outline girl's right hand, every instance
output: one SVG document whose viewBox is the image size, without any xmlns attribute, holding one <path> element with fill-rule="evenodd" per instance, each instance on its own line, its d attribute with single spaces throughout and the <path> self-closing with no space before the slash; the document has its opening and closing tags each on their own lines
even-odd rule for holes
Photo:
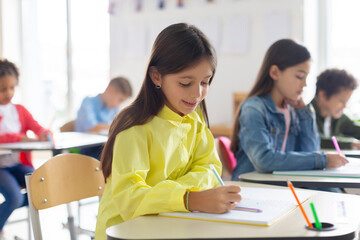
<svg viewBox="0 0 360 240">
<path fill-rule="evenodd" d="M 301 96 L 300 98 L 295 101 L 296 100 L 286 99 L 288 98 L 284 99 L 285 103 L 290 105 L 291 106 L 296 109 L 301 109 L 306 107 L 306 106 L 302 98 Z"/>
<path fill-rule="evenodd" d="M 358 149 L 356 150 L 360 149 L 360 141 L 356 140 L 355 141 L 351 143 L 351 148 L 354 149 Z"/>
<path fill-rule="evenodd" d="M 349 162 L 345 157 L 338 154 L 326 154 L 327 158 L 327 164 L 326 168 L 337 168 L 343 166 Z"/>
<path fill-rule="evenodd" d="M 27 137 L 26 135 L 23 135 L 21 141 L 22 142 L 34 142 L 39 140 L 36 139 Z"/>
<path fill-rule="evenodd" d="M 223 213 L 235 208 L 237 202 L 240 202 L 241 198 L 239 193 L 241 190 L 239 186 L 233 185 L 223 186 L 212 189 L 201 191 L 194 191 L 190 192 L 189 197 L 189 211 L 197 211 L 211 213 Z"/>
</svg>

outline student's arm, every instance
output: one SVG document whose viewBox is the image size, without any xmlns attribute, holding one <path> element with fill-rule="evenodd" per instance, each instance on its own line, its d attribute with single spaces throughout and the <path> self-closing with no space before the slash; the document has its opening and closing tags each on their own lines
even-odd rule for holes
<svg viewBox="0 0 360 240">
<path fill-rule="evenodd" d="M 214 187 L 216 180 L 214 174 L 200 164 L 216 164 L 218 171 L 220 164 L 218 159 L 210 157 L 217 155 L 213 151 L 199 155 L 195 165 L 188 168 L 182 169 L 177 167 L 181 162 L 175 162 L 168 159 L 170 162 L 164 165 L 162 153 L 151 151 L 152 147 L 151 136 L 142 128 L 136 130 L 134 127 L 122 132 L 118 135 L 114 145 L 114 154 L 111 178 L 112 196 L 113 202 L 124 220 L 128 220 L 141 215 L 164 212 L 179 211 L 186 211 L 184 204 L 184 196 L 187 189 L 200 190 Z M 177 178 L 177 175 L 181 176 L 181 171 L 188 170 L 183 177 Z M 159 161 L 150 162 L 150 153 L 152 159 L 159 159 Z M 171 154 L 180 154 L 169 152 L 164 155 Z M 165 173 L 166 179 L 162 179 Z M 178 151 L 177 148 L 172 150 Z M 201 148 L 205 146 L 197 146 Z M 206 160 L 207 156 L 210 159 Z"/>
<path fill-rule="evenodd" d="M 338 121 L 340 125 L 339 128 L 339 133 L 345 136 L 349 136 L 358 139 L 360 139 L 360 126 L 355 122 L 350 119 L 347 115 L 343 114 L 339 120 Z"/>
<path fill-rule="evenodd" d="M 24 134 L 16 133 L 7 133 L 5 134 L 1 134 L 0 137 L 0 143 L 4 143 L 19 142 L 21 141 L 23 136 L 24 136 Z"/>
<path fill-rule="evenodd" d="M 315 113 L 311 104 L 309 106 L 299 109 L 295 110 L 297 117 L 299 121 L 299 133 L 297 137 L 296 138 L 296 151 L 312 152 L 313 151 L 320 151 L 320 137 L 318 133 L 318 130 L 317 125 L 315 119 Z"/>
<path fill-rule="evenodd" d="M 333 126 L 334 132 L 334 134 L 337 138 L 337 140 L 341 149 L 351 149 L 353 146 L 354 139 L 352 138 L 360 139 L 360 126 L 357 124 L 344 114 L 341 117 L 335 121 L 334 122 L 335 126 Z M 322 136 L 321 141 L 321 147 L 324 148 L 329 149 L 333 149 L 334 147 L 333 143 L 331 138 L 329 138 Z"/>
<path fill-rule="evenodd" d="M 327 160 L 324 153 L 316 152 L 297 152 L 293 151 L 284 153 L 279 151 L 275 151 L 272 140 L 270 138 L 270 132 L 266 125 L 265 112 L 250 105 L 246 105 L 242 107 L 242 112 L 240 116 L 240 123 L 241 127 L 240 134 L 240 143 L 242 147 L 257 171 L 262 172 L 269 172 L 277 170 L 296 170 L 319 169 L 326 168 Z"/>
<path fill-rule="evenodd" d="M 87 132 L 94 127 L 99 123 L 96 117 L 96 114 L 93 103 L 91 102 L 91 98 L 85 98 L 82 103 L 79 110 L 78 111 L 77 117 L 75 121 L 75 131 L 83 132 Z"/>
<path fill-rule="evenodd" d="M 190 168 L 187 174 L 177 179 L 176 181 L 184 185 L 194 185 L 194 182 L 200 183 L 197 186 L 202 189 L 208 188 L 210 186 L 215 186 L 219 184 L 218 181 L 209 166 L 212 163 L 221 177 L 222 166 L 217 152 L 215 146 L 213 135 L 207 127 L 203 126 L 203 128 L 198 135 L 196 142 L 196 145 L 191 162 Z"/>
<path fill-rule="evenodd" d="M 40 139 L 41 140 L 46 140 L 41 138 L 41 136 L 50 131 L 44 128 L 35 120 L 31 114 L 26 108 L 21 105 L 15 105 L 17 109 L 20 123 L 21 124 L 21 128 L 20 133 L 9 133 L 1 134 L 0 137 L 0 143 L 7 143 L 25 141 L 23 142 L 33 141 L 37 141 L 37 139 L 28 138 L 26 135 L 26 131 L 30 130 L 34 132 Z"/>
<path fill-rule="evenodd" d="M 176 181 L 182 184 L 192 186 L 194 182 L 198 182 L 198 187 L 201 189 L 206 189 L 210 184 L 211 186 L 220 185 L 215 175 L 210 168 L 209 163 L 213 164 L 221 177 L 221 170 L 222 166 L 217 153 L 215 149 L 213 136 L 207 127 L 203 126 L 204 127 L 198 135 L 196 146 L 191 163 L 190 170 L 183 176 L 177 179 Z M 198 211 L 212 213 L 222 213 L 235 208 L 237 202 L 241 201 L 241 196 L 239 195 L 240 187 L 233 185 L 228 185 L 228 186 L 213 188 L 203 191 L 192 191 L 189 196 L 189 211 Z"/>
<path fill-rule="evenodd" d="M 23 126 L 22 127 L 22 131 L 25 132 L 29 130 L 33 131 L 40 139 L 41 140 L 47 140 L 45 134 L 50 131 L 48 130 L 43 127 L 34 119 L 32 115 L 26 108 L 21 105 L 17 105 L 18 112 L 19 116 L 19 120 Z M 27 141 L 26 138 L 25 141 Z"/>
<path fill-rule="evenodd" d="M 102 131 L 108 131 L 110 126 L 111 125 L 103 123 L 99 123 L 87 131 L 90 133 L 98 133 Z"/>
</svg>

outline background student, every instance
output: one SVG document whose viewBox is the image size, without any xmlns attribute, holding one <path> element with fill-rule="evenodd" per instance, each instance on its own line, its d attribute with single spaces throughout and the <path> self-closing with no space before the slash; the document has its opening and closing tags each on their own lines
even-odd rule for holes
<svg viewBox="0 0 360 240">
<path fill-rule="evenodd" d="M 14 64 L 5 59 L 3 60 L 0 59 L 0 143 L 37 141 L 48 141 L 46 136 L 50 131 L 40 126 L 24 106 L 10 102 L 15 94 L 15 88 L 18 83 L 19 74 L 18 70 Z M 3 228 L 7 220 L 13 211 L 17 208 L 28 205 L 28 202 L 26 194 L 21 193 L 21 186 L 25 186 L 25 182 L 24 175 L 33 171 L 30 152 L 17 152 L 13 151 L 11 155 L 0 156 L 0 193 L 6 199 L 0 205 L 0 239 L 3 239 Z M 34 139 L 29 137 L 25 134 L 29 130 L 33 131 L 38 137 Z"/>
<path fill-rule="evenodd" d="M 337 136 L 337 138 L 340 148 L 345 149 L 360 148 L 360 142 L 353 138 L 360 139 L 360 126 L 343 113 L 345 107 L 353 92 L 357 87 L 357 80 L 350 74 L 344 70 L 336 69 L 329 69 L 324 71 L 317 77 L 316 90 L 316 94 L 311 103 L 314 107 L 316 114 L 316 120 L 321 139 L 321 148 L 329 148 L 333 149 L 333 143 L 331 139 L 332 136 Z"/>
<path fill-rule="evenodd" d="M 112 78 L 104 92 L 93 97 L 87 97 L 83 100 L 81 105 L 78 111 L 76 120 L 75 121 L 75 131 L 81 132 L 96 133 L 107 133 L 109 129 L 110 125 L 114 118 L 117 113 L 119 112 L 121 103 L 122 103 L 132 96 L 132 88 L 129 81 L 123 77 Z M 97 147 L 89 147 L 80 149 L 80 153 L 99 159 L 100 158 L 102 146 Z"/>
<path fill-rule="evenodd" d="M 99 207 L 96 231 L 96 240 L 106 239 L 105 229 L 110 226 L 143 215 L 163 212 L 182 211 L 198 211 L 216 213 L 222 213 L 235 207 L 235 203 L 241 200 L 239 186 L 225 186 L 214 188 L 219 183 L 208 165 L 213 164 L 221 172 L 221 164 L 215 149 L 213 136 L 208 128 L 208 118 L 204 99 L 214 76 L 216 64 L 216 58 L 214 50 L 202 32 L 195 27 L 184 23 L 171 25 L 163 30 L 155 40 L 143 84 L 137 97 L 130 106 L 126 108 L 117 115 L 110 128 L 109 139 L 104 148 L 101 159 L 102 170 L 107 183 Z"/>
<path fill-rule="evenodd" d="M 315 120 L 311 108 L 305 105 L 301 96 L 310 68 L 310 54 L 306 48 L 289 39 L 283 39 L 274 43 L 267 51 L 255 83 L 246 100 L 241 106 L 234 124 L 234 131 L 231 148 L 237 159 L 237 165 L 233 171 L 232 180 L 238 180 L 239 174 L 253 171 L 266 172 L 292 170 L 317 169 L 338 167 L 347 163 L 347 159 L 337 154 L 325 154 L 320 151 L 320 143 Z"/>
</svg>

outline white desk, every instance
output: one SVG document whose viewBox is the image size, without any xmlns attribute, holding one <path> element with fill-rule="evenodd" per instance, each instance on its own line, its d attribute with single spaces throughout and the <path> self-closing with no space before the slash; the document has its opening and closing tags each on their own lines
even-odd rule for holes
<svg viewBox="0 0 360 240">
<path fill-rule="evenodd" d="M 50 142 L 46 141 L 40 142 L 22 142 L 8 143 L 0 144 L 0 149 L 5 150 L 23 151 L 42 150 L 52 150 L 54 154 L 59 153 L 64 150 L 73 148 L 82 147 L 86 147 L 97 146 L 103 144 L 107 141 L 108 137 L 103 135 L 85 133 L 75 132 L 65 132 L 59 133 L 54 135 L 55 148 L 51 146 Z"/>
<path fill-rule="evenodd" d="M 11 154 L 11 151 L 9 150 L 0 150 L 0 158 L 2 156 L 6 156 Z"/>
<path fill-rule="evenodd" d="M 360 158 L 360 150 L 341 150 L 342 154 L 343 154 L 347 157 Z M 321 149 L 322 152 L 329 153 L 337 153 L 336 150 L 332 149 Z"/>
<path fill-rule="evenodd" d="M 299 176 L 286 176 L 274 175 L 270 173 L 265 173 L 251 172 L 249 173 L 242 174 L 239 176 L 239 180 L 253 183 L 270 184 L 272 185 L 287 186 L 287 180 L 289 180 L 293 183 L 295 187 L 320 188 L 360 188 L 360 178 L 352 178 L 330 177 L 321 177 Z"/>
<path fill-rule="evenodd" d="M 51 150 L 54 156 L 60 153 L 64 150 L 80 147 L 85 147 L 98 146 L 103 144 L 107 141 L 108 137 L 103 135 L 75 132 L 62 132 L 64 133 L 55 134 L 54 137 L 55 147 L 51 146 L 50 142 L 46 141 L 42 142 L 20 142 L 0 144 L 0 150 L 26 151 L 41 150 Z M 74 217 L 71 210 L 69 203 L 68 206 L 68 224 L 70 235 L 72 240 L 77 240 L 77 230 L 74 224 Z"/>
<path fill-rule="evenodd" d="M 310 220 L 313 221 L 309 202 L 314 202 L 319 218 L 321 222 L 327 222 L 335 224 L 336 229 L 331 231 L 325 231 L 319 232 L 305 229 L 306 222 L 299 208 L 297 208 L 269 227 L 239 224 L 226 223 L 194 220 L 159 217 L 155 215 L 149 216 L 143 216 L 109 227 L 106 232 L 108 240 L 129 239 L 277 239 L 281 238 L 290 239 L 312 239 L 317 238 L 330 239 L 354 239 L 357 235 L 360 224 L 360 196 L 316 191 L 311 191 L 315 193 L 303 206 Z M 237 184 L 248 187 L 267 187 L 278 188 L 280 187 L 259 184 L 255 184 L 243 182 L 233 182 L 233 184 Z"/>
</svg>

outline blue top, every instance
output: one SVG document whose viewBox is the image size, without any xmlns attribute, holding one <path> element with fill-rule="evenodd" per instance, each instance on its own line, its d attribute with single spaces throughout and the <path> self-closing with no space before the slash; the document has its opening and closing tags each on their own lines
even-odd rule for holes
<svg viewBox="0 0 360 240">
<path fill-rule="evenodd" d="M 239 137 L 239 148 L 235 155 L 237 160 L 237 164 L 233 171 L 232 180 L 238 180 L 238 176 L 243 173 L 254 171 L 263 172 L 299 170 L 321 169 L 326 167 L 327 163 L 327 159 L 324 153 L 320 152 L 320 139 L 317 130 L 314 111 L 311 105 L 305 108 L 296 110 L 289 106 L 291 118 L 290 126 L 286 143 L 285 152 L 281 152 L 285 131 L 285 122 L 284 115 L 277 111 L 276 107 L 270 95 L 266 95 L 251 97 L 242 104 L 239 119 L 240 124 Z"/>
<path fill-rule="evenodd" d="M 120 107 L 114 108 L 109 108 L 101 101 L 100 94 L 94 97 L 87 97 L 83 100 L 79 110 L 78 109 L 77 117 L 75 123 L 75 131 L 82 132 L 87 132 L 96 125 L 100 123 L 110 124 L 118 112 Z"/>
</svg>

